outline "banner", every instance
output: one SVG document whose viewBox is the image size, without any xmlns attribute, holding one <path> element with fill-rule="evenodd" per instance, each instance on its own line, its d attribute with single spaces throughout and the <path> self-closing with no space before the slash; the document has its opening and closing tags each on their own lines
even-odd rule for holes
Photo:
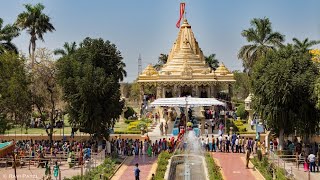
<svg viewBox="0 0 320 180">
<path fill-rule="evenodd" d="M 180 3 L 180 16 L 178 21 L 176 25 L 177 28 L 180 28 L 181 19 L 182 19 L 184 14 L 185 8 L 185 3 Z"/>
</svg>

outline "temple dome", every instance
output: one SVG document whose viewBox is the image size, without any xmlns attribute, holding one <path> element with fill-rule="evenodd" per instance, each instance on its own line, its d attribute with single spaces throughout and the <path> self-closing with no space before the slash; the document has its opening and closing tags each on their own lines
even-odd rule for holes
<svg viewBox="0 0 320 180">
<path fill-rule="evenodd" d="M 178 36 L 168 56 L 168 59 L 166 64 L 162 67 L 161 71 L 165 74 L 167 73 L 165 72 L 169 72 L 172 74 L 180 75 L 184 70 L 184 66 L 185 62 L 191 67 L 192 67 L 194 73 L 198 73 L 205 72 L 209 68 L 205 61 L 202 50 L 200 48 L 191 28 L 191 26 L 188 22 L 187 19 L 184 19 L 179 31 Z"/>
<path fill-rule="evenodd" d="M 231 74 L 229 70 L 227 69 L 223 63 L 221 63 L 219 67 L 215 70 L 215 74 L 223 75 L 230 74 Z"/>
<path fill-rule="evenodd" d="M 158 73 L 155 69 L 150 63 L 143 71 L 141 75 L 151 76 L 156 75 L 158 75 Z"/>
</svg>

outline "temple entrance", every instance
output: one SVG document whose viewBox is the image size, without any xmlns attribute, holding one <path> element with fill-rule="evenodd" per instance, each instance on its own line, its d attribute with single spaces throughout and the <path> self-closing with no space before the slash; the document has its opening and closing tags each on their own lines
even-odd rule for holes
<svg viewBox="0 0 320 180">
<path fill-rule="evenodd" d="M 199 87 L 200 93 L 200 98 L 207 98 L 208 96 L 208 94 L 206 86 L 201 86 Z"/>
<path fill-rule="evenodd" d="M 181 97 L 193 96 L 192 95 L 192 87 L 190 86 L 182 86 L 181 89 Z"/>
</svg>

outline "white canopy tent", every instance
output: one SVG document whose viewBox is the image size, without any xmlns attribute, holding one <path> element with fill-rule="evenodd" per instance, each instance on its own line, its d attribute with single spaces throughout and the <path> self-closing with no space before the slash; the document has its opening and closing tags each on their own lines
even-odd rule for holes
<svg viewBox="0 0 320 180">
<path fill-rule="evenodd" d="M 155 100 L 155 101 L 151 103 L 151 106 L 159 106 L 178 107 L 186 107 L 186 106 L 190 107 L 209 106 L 217 105 L 226 106 L 226 104 L 214 98 L 202 98 L 184 97 L 179 97 L 175 98 L 159 98 Z"/>
</svg>

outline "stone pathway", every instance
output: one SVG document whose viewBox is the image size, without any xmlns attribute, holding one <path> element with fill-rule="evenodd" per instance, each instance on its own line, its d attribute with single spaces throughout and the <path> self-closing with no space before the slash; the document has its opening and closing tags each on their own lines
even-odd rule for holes
<svg viewBox="0 0 320 180">
<path fill-rule="evenodd" d="M 158 157 L 149 157 L 145 155 L 140 156 L 130 157 L 123 165 L 112 179 L 113 180 L 133 180 L 135 179 L 134 175 L 134 171 L 135 165 L 137 162 L 139 164 L 140 174 L 140 180 L 149 180 L 153 172 L 152 169 L 154 170 L 155 168 L 153 167 L 156 162 L 157 158 Z"/>
<path fill-rule="evenodd" d="M 249 169 L 246 169 L 245 164 L 245 159 L 244 154 L 236 153 L 222 153 L 218 152 L 220 153 L 212 153 L 212 155 L 218 165 L 221 166 L 221 171 L 223 176 L 225 180 L 262 180 L 264 179 L 258 172 L 254 171 L 253 166 L 252 164 L 249 164 Z"/>
</svg>

